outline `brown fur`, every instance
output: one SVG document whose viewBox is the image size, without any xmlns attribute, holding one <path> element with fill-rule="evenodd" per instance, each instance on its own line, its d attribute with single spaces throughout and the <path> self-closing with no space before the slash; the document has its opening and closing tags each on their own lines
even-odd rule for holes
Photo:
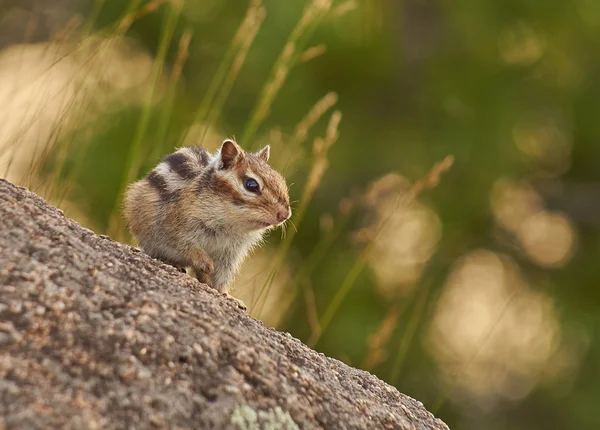
<svg viewBox="0 0 600 430">
<path fill-rule="evenodd" d="M 268 164 L 269 150 L 268 146 L 256 154 L 244 152 L 234 141 L 226 140 L 219 151 L 211 155 L 199 147 L 183 148 L 166 157 L 144 178 L 132 184 L 127 190 L 124 205 L 124 213 L 132 233 L 141 248 L 150 255 L 177 266 L 192 268 L 197 278 L 222 292 L 226 292 L 246 255 L 261 239 L 264 232 L 281 224 L 291 216 L 287 186 L 284 178 Z M 255 193 L 246 190 L 242 181 L 247 177 L 251 177 L 261 184 L 260 191 Z"/>
</svg>

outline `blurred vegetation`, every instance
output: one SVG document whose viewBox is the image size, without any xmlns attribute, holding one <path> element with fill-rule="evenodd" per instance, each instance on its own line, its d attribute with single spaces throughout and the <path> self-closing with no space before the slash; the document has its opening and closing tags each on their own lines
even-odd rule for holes
<svg viewBox="0 0 600 430">
<path fill-rule="evenodd" d="M 600 396 L 600 341 L 595 335 L 600 326 L 600 173 L 600 123 L 596 118 L 600 89 L 600 3 L 591 0 L 476 2 L 363 0 L 215 1 L 0 1 L 0 119 L 0 175 L 32 188 L 88 227 L 122 241 L 130 241 L 119 212 L 123 186 L 146 173 L 161 156 L 184 144 L 201 144 L 213 151 L 225 137 L 235 136 L 249 150 L 272 144 L 273 164 L 287 174 L 296 213 L 285 238 L 272 233 L 266 247 L 246 262 L 235 292 L 251 305 L 252 314 L 312 345 L 321 352 L 370 371 L 419 400 L 454 429 L 588 429 L 600 426 L 596 403 Z"/>
</svg>

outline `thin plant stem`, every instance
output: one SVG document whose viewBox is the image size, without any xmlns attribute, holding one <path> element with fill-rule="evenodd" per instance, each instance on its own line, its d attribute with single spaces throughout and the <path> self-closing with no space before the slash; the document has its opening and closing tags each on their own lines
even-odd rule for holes
<svg viewBox="0 0 600 430">
<path fill-rule="evenodd" d="M 329 149 L 338 139 L 338 129 L 342 114 L 338 111 L 334 111 L 330 119 L 327 129 L 325 138 L 316 138 L 313 147 L 313 159 L 312 166 L 307 179 L 300 202 L 299 206 L 293 219 L 293 222 L 297 229 L 300 225 L 308 206 L 328 166 L 327 159 L 327 153 Z M 293 230 L 285 239 L 279 249 L 272 269 L 256 300 L 257 303 L 262 296 L 266 296 L 260 308 L 262 309 L 266 301 L 266 297 L 278 272 L 281 267 L 297 231 Z"/>
<path fill-rule="evenodd" d="M 296 234 L 296 230 L 292 230 L 282 242 L 278 249 L 273 266 L 264 284 L 255 300 L 252 304 L 253 308 L 264 295 L 265 298 L 259 310 L 260 313 L 266 301 L 266 297 L 275 278 L 281 267 Z M 310 195 L 304 194 L 294 218 L 294 225 L 299 226 L 310 201 Z"/>
<path fill-rule="evenodd" d="M 308 345 L 312 347 L 316 346 L 323 333 L 328 327 L 343 301 L 346 297 L 367 263 L 374 244 L 386 225 L 390 222 L 397 209 L 404 205 L 407 206 L 416 199 L 423 190 L 437 186 L 439 183 L 441 175 L 447 171 L 452 165 L 454 160 L 452 156 L 448 156 L 442 161 L 436 164 L 425 177 L 415 183 L 407 193 L 397 197 L 394 209 L 390 211 L 381 223 L 373 236 L 349 272 L 324 313 L 320 325 L 321 331 L 312 335 L 309 340 Z"/>
<path fill-rule="evenodd" d="M 59 187 L 59 182 L 62 175 L 67 155 L 72 145 L 72 137 L 67 141 L 63 141 L 59 149 L 52 175 L 47 187 L 47 195 L 54 195 L 59 205 L 66 196 L 69 187 Z M 68 26 L 54 35 L 52 39 L 53 45 L 57 47 L 57 57 L 48 68 L 48 71 L 53 67 L 81 48 L 82 42 L 77 43 L 74 48 L 60 55 L 58 48 L 65 46 L 63 42 L 77 23 L 69 22 Z M 115 34 L 89 53 L 90 61 L 85 65 L 88 72 L 98 67 L 97 60 L 102 58 L 102 50 L 107 51 L 115 39 L 121 36 L 128 29 L 117 23 L 114 28 Z M 105 0 L 99 0 L 95 2 L 94 7 L 81 32 L 81 39 L 89 38 L 89 33 Z M 76 115 L 83 116 L 85 112 L 85 106 L 80 110 L 70 108 L 63 103 L 60 109 L 62 113 L 58 128 L 52 132 L 52 139 L 58 140 L 61 129 L 70 111 L 76 111 Z M 50 157 L 50 147 L 54 146 L 50 142 L 42 152 L 41 157 L 32 157 L 32 160 L 38 159 L 37 163 L 29 169 L 29 179 L 33 176 Z M 72 91 L 57 90 L 56 94 L 80 93 L 85 84 L 85 72 L 80 77 L 74 76 L 77 81 Z M 131 16 L 140 2 L 139 0 L 132 0 L 119 23 Z M 37 122 L 37 115 L 29 124 L 23 126 L 22 135 Z M 143 10 L 147 13 L 156 8 L 144 6 Z M 76 176 L 77 168 L 69 177 Z M 139 12 L 135 15 L 139 18 L 144 14 Z M 35 79 L 30 85 L 45 75 L 41 74 L 39 78 Z M 166 0 L 152 2 L 156 5 Z M 64 89 L 73 82 L 69 80 Z M 83 163 L 75 163 L 79 167 Z M 81 103 L 81 99 L 74 102 Z M 73 124 L 78 122 L 72 119 Z M 19 142 L 18 137 L 14 141 Z M 58 193 L 59 188 L 63 191 Z"/>
<path fill-rule="evenodd" d="M 188 30 L 180 37 L 179 50 L 175 64 L 170 75 L 164 104 L 157 128 L 156 138 L 156 142 L 150 158 L 154 160 L 158 157 L 163 150 L 164 143 L 166 139 L 169 124 L 177 92 L 177 87 L 183 70 L 183 66 L 189 55 L 189 45 L 193 34 Z"/>
<path fill-rule="evenodd" d="M 271 71 L 270 75 L 262 89 L 261 94 L 251 113 L 250 118 L 242 135 L 241 143 L 250 149 L 252 146 L 251 141 L 254 135 L 269 114 L 269 110 L 278 93 L 285 81 L 290 70 L 298 57 L 295 54 L 296 51 L 303 52 L 309 37 L 321 22 L 331 7 L 331 0 L 313 0 L 306 8 L 300 20 L 291 33 L 281 53 L 277 59 Z"/>
<path fill-rule="evenodd" d="M 366 265 L 368 255 L 373 243 L 372 241 L 363 252 L 342 283 L 322 317 L 319 325 L 320 329 L 319 331 L 312 334 L 307 343 L 311 348 L 314 348 L 320 339 L 322 334 L 328 327 L 341 304 L 351 289 L 360 274 Z"/>
<path fill-rule="evenodd" d="M 385 359 L 385 347 L 391 337 L 395 331 L 398 319 L 404 310 L 402 306 L 398 303 L 392 305 L 386 313 L 378 329 L 367 338 L 368 348 L 366 356 L 362 363 L 361 368 L 365 370 L 370 371 Z"/>
<path fill-rule="evenodd" d="M 307 319 L 311 328 L 313 332 L 319 330 L 319 323 L 315 295 L 311 283 L 307 281 L 305 286 L 303 289 L 304 291 L 305 301 L 307 312 Z"/>
<path fill-rule="evenodd" d="M 82 27 L 81 35 L 83 38 L 88 37 L 91 33 L 97 19 L 106 1 L 107 0 L 94 0 L 92 8 L 85 21 Z"/>
<path fill-rule="evenodd" d="M 162 73 L 167 52 L 172 39 L 181 9 L 176 7 L 172 6 L 167 16 L 164 28 L 151 74 L 150 85 L 144 106 L 127 159 L 125 175 L 119 190 L 115 203 L 109 226 L 109 234 L 118 234 L 120 227 L 120 218 L 118 214 L 119 201 L 129 183 L 133 181 L 137 175 L 139 170 L 141 157 L 141 149 L 149 124 L 157 86 Z"/>
<path fill-rule="evenodd" d="M 130 28 L 132 24 L 143 16 L 155 11 L 159 7 L 169 0 L 154 0 L 147 3 L 137 10 L 137 8 L 141 1 L 139 0 L 132 0 L 123 19 L 120 20 L 117 26 L 117 34 L 125 34 Z M 181 0 L 170 0 L 171 9 L 181 9 Z"/>
<path fill-rule="evenodd" d="M 254 18 L 249 27 L 247 33 L 233 62 L 216 96 L 205 123 L 200 143 L 201 146 L 209 129 L 216 122 L 221 111 L 239 74 L 244 63 L 249 50 L 266 16 L 266 12 L 265 8 L 261 6 L 254 11 Z"/>
<path fill-rule="evenodd" d="M 398 379 L 403 363 L 415 334 L 422 317 L 430 290 L 428 282 L 425 288 L 420 290 L 406 329 L 400 343 L 398 354 L 394 363 L 390 380 L 393 385 Z"/>
<path fill-rule="evenodd" d="M 112 40 L 116 39 L 124 34 L 129 27 L 121 24 L 126 18 L 129 23 L 133 22 L 130 17 L 135 9 L 142 0 L 131 0 L 123 17 L 114 28 L 114 33 L 112 36 Z M 82 43 L 81 41 L 71 49 L 60 55 L 47 67 L 47 72 L 67 58 L 75 52 L 81 47 Z M 36 84 L 40 80 L 44 78 L 45 73 L 40 73 L 40 75 L 31 81 L 23 84 L 23 86 L 30 86 Z M 98 47 L 96 51 L 97 56 L 100 57 L 99 53 L 103 48 L 107 50 L 111 44 L 111 40 L 109 39 Z M 37 122 L 39 117 L 35 117 L 29 124 L 24 125 L 23 132 L 16 134 L 23 134 L 32 126 Z M 17 135 L 11 141 L 18 142 Z M 52 46 L 60 46 L 60 43 L 53 43 Z M 140 16 L 139 12 L 136 16 Z M 93 68 L 90 65 L 90 70 Z M 160 0 L 163 2 L 167 0 Z M 100 2 L 105 0 L 99 0 Z M 154 5 L 157 2 L 153 2 Z"/>
<path fill-rule="evenodd" d="M 252 0 L 249 6 L 245 16 L 236 33 L 214 75 L 203 99 L 194 116 L 193 123 L 198 124 L 203 124 L 207 119 L 213 103 L 222 85 L 226 78 L 238 51 L 253 22 L 256 9 L 262 8 L 262 4 L 260 0 Z M 185 140 L 189 132 L 189 128 L 181 135 L 180 144 Z"/>
<path fill-rule="evenodd" d="M 332 245 L 339 236 L 347 224 L 349 217 L 345 215 L 325 236 L 323 240 L 319 241 L 309 255 L 307 261 L 297 272 L 288 288 L 293 298 L 298 294 L 301 285 L 305 284 L 319 264 L 327 255 L 327 253 Z M 295 301 L 294 300 L 290 300 L 288 306 Z M 283 312 L 284 316 L 289 313 Z"/>
<path fill-rule="evenodd" d="M 162 4 L 167 0 L 156 0 L 147 4 L 140 9 L 137 9 L 142 0 L 131 0 L 121 19 L 114 24 L 108 38 L 104 41 L 94 50 L 90 54 L 90 59 L 86 69 L 90 71 L 102 65 L 97 62 L 103 58 L 103 52 L 108 52 L 115 42 L 127 32 L 133 22 L 143 16 L 156 10 Z M 78 176 L 84 165 L 81 159 L 73 163 L 75 167 L 64 182 L 69 182 Z M 54 174 L 57 181 L 62 174 L 64 166 L 64 160 L 59 159 L 58 166 L 58 172 Z M 68 188 L 64 187 L 61 195 L 57 195 L 58 202 L 62 202 L 68 192 Z M 84 86 L 85 77 L 81 77 L 78 89 L 74 91 L 76 92 Z M 100 8 L 105 0 L 98 0 L 94 6 Z M 69 142 L 63 143 L 67 148 L 72 146 L 72 137 Z M 65 148 L 62 152 L 66 154 L 69 150 Z M 88 37 L 85 29 L 83 36 Z M 92 26 L 92 22 L 88 25 Z"/>
<path fill-rule="evenodd" d="M 293 139 L 293 145 L 298 145 L 303 143 L 306 139 L 310 130 L 328 110 L 336 104 L 339 96 L 333 92 L 329 92 L 314 104 L 313 106 L 304 118 L 297 124 Z"/>
</svg>

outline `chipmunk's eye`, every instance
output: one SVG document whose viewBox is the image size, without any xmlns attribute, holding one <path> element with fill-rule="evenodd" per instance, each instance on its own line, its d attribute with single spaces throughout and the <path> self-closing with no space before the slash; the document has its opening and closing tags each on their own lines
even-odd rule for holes
<svg viewBox="0 0 600 430">
<path fill-rule="evenodd" d="M 260 191 L 260 187 L 257 181 L 254 179 L 246 177 L 245 179 L 244 177 L 244 187 L 249 191 L 254 193 L 258 193 Z"/>
</svg>

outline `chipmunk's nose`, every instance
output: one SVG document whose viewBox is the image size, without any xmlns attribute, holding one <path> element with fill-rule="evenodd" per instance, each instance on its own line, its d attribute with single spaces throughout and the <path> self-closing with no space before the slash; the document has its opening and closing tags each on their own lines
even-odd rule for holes
<svg viewBox="0 0 600 430">
<path fill-rule="evenodd" d="M 288 208 L 281 210 L 277 213 L 277 218 L 279 222 L 281 222 L 285 221 L 290 217 L 291 213 L 290 209 Z"/>
</svg>

